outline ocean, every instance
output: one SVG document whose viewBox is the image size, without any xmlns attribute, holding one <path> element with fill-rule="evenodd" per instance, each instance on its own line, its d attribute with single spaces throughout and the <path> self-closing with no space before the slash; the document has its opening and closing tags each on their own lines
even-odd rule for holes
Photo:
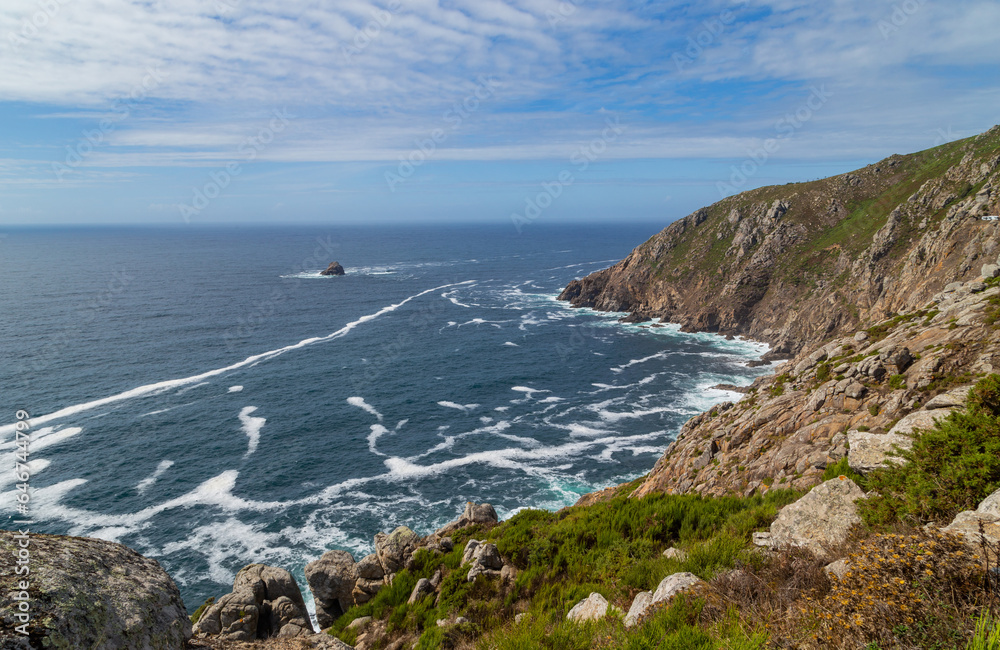
<svg viewBox="0 0 1000 650">
<path fill-rule="evenodd" d="M 466 501 L 490 502 L 503 519 L 524 508 L 556 509 L 573 504 L 581 494 L 638 477 L 649 470 L 687 418 L 736 395 L 711 388 L 720 383 L 746 385 L 768 369 L 746 367 L 767 349 L 755 342 L 617 321 L 623 315 L 571 308 L 555 298 L 568 281 L 613 264 L 660 228 L 648 224 L 528 225 L 521 234 L 511 226 L 332 226 L 153 228 L 8 228 L 0 241 L 0 452 L 9 458 L 0 476 L 0 519 L 9 530 L 17 521 L 14 424 L 18 409 L 31 415 L 29 514 L 34 532 L 91 536 L 122 542 L 159 561 L 177 582 L 188 609 L 229 591 L 237 569 L 253 561 L 284 567 L 296 577 L 311 608 L 302 567 L 328 549 L 347 549 L 358 558 L 373 551 L 373 535 L 405 524 L 424 535 L 460 515 Z M 346 276 L 324 277 L 318 273 L 335 259 L 345 265 Z"/>
</svg>

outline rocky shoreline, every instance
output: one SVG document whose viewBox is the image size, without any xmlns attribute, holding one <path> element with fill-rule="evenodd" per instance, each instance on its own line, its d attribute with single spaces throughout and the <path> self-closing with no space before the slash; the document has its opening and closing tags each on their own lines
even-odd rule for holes
<svg viewBox="0 0 1000 650">
<path fill-rule="evenodd" d="M 754 526 L 753 543 L 765 554 L 802 548 L 831 575 L 849 576 L 848 533 L 860 521 L 856 504 L 869 497 L 847 476 L 825 477 L 844 464 L 862 476 L 895 462 L 914 434 L 964 406 L 971 385 L 1000 368 L 1000 233 L 995 223 L 978 219 L 1000 206 L 1000 126 L 980 136 L 909 156 L 894 156 L 854 173 L 808 184 L 754 190 L 722 201 L 672 224 L 614 266 L 571 283 L 559 297 L 577 306 L 630 313 L 629 322 L 674 321 L 688 329 L 751 337 L 773 345 L 765 359 L 786 361 L 746 389 L 739 401 L 719 405 L 689 420 L 645 478 L 582 497 L 577 506 L 594 506 L 622 496 L 684 495 L 758 497 L 784 487 L 806 494 L 782 509 L 765 532 Z M 92 539 L 30 535 L 32 620 L 27 637 L 17 632 L 21 582 L 12 559 L 20 547 L 14 532 L 2 532 L 0 649 L 101 647 L 107 650 L 189 648 L 404 648 L 417 643 L 413 635 L 391 628 L 386 616 L 359 616 L 349 624 L 353 646 L 312 627 L 299 586 L 285 569 L 250 563 L 237 574 L 231 592 L 205 604 L 189 619 L 174 582 L 157 563 L 119 544 Z M 446 587 L 487 585 L 508 598 L 520 575 L 511 556 L 486 539 L 471 539 L 500 524 L 491 505 L 469 503 L 458 520 L 423 538 L 405 526 L 375 536 L 375 552 L 357 560 L 348 551 L 331 550 L 304 568 L 321 631 L 334 624 L 344 613 L 406 587 L 399 601 L 411 607 L 437 606 Z M 565 620 L 580 622 L 622 617 L 626 629 L 641 624 L 681 592 L 710 593 L 706 581 L 687 571 L 675 571 L 616 605 L 596 591 L 567 606 Z M 1000 542 L 1000 490 L 944 525 L 921 528 L 932 542 L 946 545 Z M 433 621 L 430 628 L 463 629 L 469 622 L 456 616 Z M 663 555 L 681 562 L 684 551 L 667 547 Z M 739 580 L 739 568 L 727 571 L 720 580 Z M 420 568 L 425 576 L 416 581 L 408 570 Z"/>
</svg>

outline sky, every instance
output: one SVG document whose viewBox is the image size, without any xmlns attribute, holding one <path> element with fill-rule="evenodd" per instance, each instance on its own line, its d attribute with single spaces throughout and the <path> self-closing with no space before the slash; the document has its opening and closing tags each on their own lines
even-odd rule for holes
<svg viewBox="0 0 1000 650">
<path fill-rule="evenodd" d="M 897 153 L 917 151 L 982 132 L 1000 121 L 1000 4 L 994 0 L 886 0 L 641 2 L 620 0 L 23 0 L 4 0 L 0 13 L 0 225 L 37 224 L 387 223 L 432 221 L 528 224 L 576 221 L 671 221 L 740 190 L 843 173 Z"/>
</svg>

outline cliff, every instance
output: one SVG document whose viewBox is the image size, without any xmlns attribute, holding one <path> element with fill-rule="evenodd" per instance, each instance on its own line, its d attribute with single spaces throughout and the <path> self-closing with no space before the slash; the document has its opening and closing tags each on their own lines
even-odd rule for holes
<svg viewBox="0 0 1000 650">
<path fill-rule="evenodd" d="M 1000 211 L 1000 126 L 980 135 L 910 155 L 895 155 L 857 171 L 822 180 L 762 188 L 732 196 L 677 221 L 635 249 L 624 261 L 569 284 L 559 297 L 578 307 L 630 312 L 631 322 L 656 318 L 681 324 L 685 330 L 749 336 L 772 344 L 774 354 L 789 354 L 897 313 L 918 309 L 950 282 L 970 280 L 978 276 L 983 259 L 995 260 L 1000 251 L 996 224 L 979 218 Z"/>
<path fill-rule="evenodd" d="M 1000 126 L 982 135 L 908 156 L 894 156 L 858 171 L 815 182 L 757 189 L 726 199 L 670 225 L 616 265 L 571 283 L 559 297 L 577 306 L 631 312 L 631 321 L 656 317 L 680 323 L 687 329 L 746 335 L 773 343 L 770 358 L 791 358 L 771 376 L 757 380 L 740 402 L 721 405 L 688 421 L 650 473 L 627 493 L 637 497 L 658 492 L 749 495 L 779 486 L 806 489 L 820 482 L 826 469 L 846 457 L 853 438 L 859 448 L 889 448 L 916 425 L 926 429 L 951 406 L 945 393 L 1000 369 L 1000 346 L 996 326 L 1000 301 L 1000 225 L 980 217 L 996 213 L 1000 202 Z M 606 500 L 625 490 L 623 486 L 584 496 L 580 505 Z"/>
</svg>

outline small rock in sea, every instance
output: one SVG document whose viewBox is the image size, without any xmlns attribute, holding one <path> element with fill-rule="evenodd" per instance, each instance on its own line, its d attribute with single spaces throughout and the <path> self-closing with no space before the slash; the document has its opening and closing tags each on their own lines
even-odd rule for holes
<svg viewBox="0 0 1000 650">
<path fill-rule="evenodd" d="M 331 276 L 336 275 L 338 276 L 345 275 L 345 270 L 338 261 L 333 261 L 327 268 L 327 269 L 321 272 L 321 275 L 326 276 Z"/>
</svg>

